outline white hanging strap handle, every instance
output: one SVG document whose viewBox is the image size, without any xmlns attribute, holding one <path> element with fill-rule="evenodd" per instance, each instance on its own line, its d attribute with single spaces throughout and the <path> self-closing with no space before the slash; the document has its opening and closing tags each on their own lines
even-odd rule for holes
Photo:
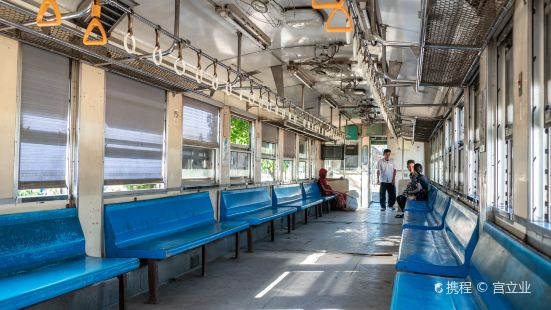
<svg viewBox="0 0 551 310">
<path fill-rule="evenodd" d="M 197 61 L 196 76 L 196 82 L 198 83 L 202 83 L 203 79 L 203 73 L 201 65 L 201 51 L 200 49 L 197 53 Z"/>
<path fill-rule="evenodd" d="M 240 76 L 239 89 L 239 100 L 242 101 L 243 99 L 243 93 L 242 80 Z"/>
<path fill-rule="evenodd" d="M 213 63 L 213 77 L 211 83 L 211 87 L 212 85 L 213 90 L 217 90 L 219 86 L 219 80 L 217 72 L 217 60 L 215 59 Z"/>
<path fill-rule="evenodd" d="M 232 92 L 233 91 L 230 77 L 231 71 L 229 67 L 227 70 L 227 81 L 225 87 L 225 93 L 228 95 L 230 95 Z"/>
<path fill-rule="evenodd" d="M 254 101 L 254 97 L 253 84 L 252 80 L 249 80 L 250 84 L 250 91 L 248 99 L 249 104 L 252 104 Z"/>
<path fill-rule="evenodd" d="M 133 26 L 132 13 L 128 13 L 128 30 L 124 38 L 123 42 L 125 51 L 130 54 L 135 54 L 136 48 L 136 42 L 135 37 L 133 33 Z M 131 47 L 129 47 L 129 39 L 131 43 Z"/>
<path fill-rule="evenodd" d="M 156 66 L 157 64 L 157 66 L 161 65 L 163 57 L 161 48 L 160 47 L 160 36 L 159 27 L 155 29 L 156 41 L 155 47 L 152 54 L 152 59 Z"/>
<path fill-rule="evenodd" d="M 173 66 L 174 68 L 175 73 L 180 76 L 182 76 L 185 72 L 185 64 L 183 60 L 182 45 L 180 40 L 178 43 L 178 57 Z"/>
</svg>

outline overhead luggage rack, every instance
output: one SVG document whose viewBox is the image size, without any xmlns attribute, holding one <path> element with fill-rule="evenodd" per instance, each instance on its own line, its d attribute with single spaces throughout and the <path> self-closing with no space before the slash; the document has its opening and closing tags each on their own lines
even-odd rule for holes
<svg viewBox="0 0 551 310">
<path fill-rule="evenodd" d="M 418 83 L 422 86 L 463 86 L 465 77 L 469 72 L 492 32 L 492 27 L 501 19 L 511 6 L 513 1 L 507 0 L 424 0 L 423 10 L 421 48 L 418 70 Z"/>
</svg>

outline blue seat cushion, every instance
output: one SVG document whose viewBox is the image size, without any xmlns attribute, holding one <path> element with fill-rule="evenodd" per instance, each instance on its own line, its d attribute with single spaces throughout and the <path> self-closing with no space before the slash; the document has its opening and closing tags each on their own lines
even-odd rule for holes
<svg viewBox="0 0 551 310">
<path fill-rule="evenodd" d="M 438 229 L 442 229 L 443 225 L 442 221 L 435 218 L 432 212 L 404 212 L 404 219 L 402 227 L 404 228 L 423 229 L 427 230 Z"/>
<path fill-rule="evenodd" d="M 267 209 L 263 209 L 259 211 L 239 216 L 235 216 L 232 218 L 238 221 L 243 221 L 247 222 L 251 225 L 259 225 L 291 214 L 297 212 L 297 209 L 293 207 L 287 207 L 271 208 Z"/>
<path fill-rule="evenodd" d="M 463 277 L 467 276 L 468 268 L 455 256 L 454 252 L 447 242 L 444 230 L 426 230 L 410 229 L 408 228 L 403 230 L 396 269 L 401 271 L 405 271 L 444 276 Z"/>
<path fill-rule="evenodd" d="M 321 199 L 312 198 L 308 198 L 306 199 L 302 199 L 284 204 L 279 206 L 284 207 L 293 207 L 297 209 L 298 210 L 304 210 L 311 207 L 322 203 L 324 201 Z"/>
<path fill-rule="evenodd" d="M 408 309 L 415 310 L 465 309 L 477 309 L 481 308 L 477 304 L 473 293 L 469 294 L 465 293 L 461 294 L 448 294 L 447 287 L 448 282 L 454 282 L 458 283 L 467 280 L 460 278 L 455 278 L 425 275 L 398 272 L 395 277 L 393 287 L 391 306 L 392 310 Z M 476 291 L 476 287 L 472 283 L 472 292 Z M 440 287 L 443 290 L 438 294 L 436 290 L 440 291 Z"/>
<path fill-rule="evenodd" d="M 431 210 L 430 205 L 429 207 L 428 201 L 427 201 L 408 200 L 405 205 L 404 210 L 406 212 L 430 212 Z"/>
<path fill-rule="evenodd" d="M 117 258 L 105 259 L 82 256 L 76 258 L 39 268 L 5 277 L 0 277 L 0 309 L 16 309 L 29 306 L 55 297 L 117 276 L 126 273 L 139 267 L 139 261 L 134 258 Z"/>
<path fill-rule="evenodd" d="M 153 239 L 143 240 L 139 239 L 133 243 L 126 243 L 122 246 L 112 248 L 110 256 L 115 257 L 132 257 L 154 259 L 164 259 L 216 240 L 233 234 L 248 228 L 250 224 L 240 221 L 233 221 L 231 222 L 223 222 L 204 225 L 158 237 Z"/>
</svg>

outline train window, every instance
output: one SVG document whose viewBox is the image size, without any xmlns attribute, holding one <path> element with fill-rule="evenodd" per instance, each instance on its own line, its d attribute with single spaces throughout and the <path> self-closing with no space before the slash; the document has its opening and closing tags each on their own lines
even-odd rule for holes
<svg viewBox="0 0 551 310">
<path fill-rule="evenodd" d="M 183 141 L 182 164 L 182 178 L 184 186 L 195 185 L 211 185 L 215 183 L 216 173 L 216 156 L 218 147 L 219 115 L 219 109 L 216 107 L 185 96 L 183 110 Z"/>
<path fill-rule="evenodd" d="M 33 47 L 23 44 L 22 51 L 20 134 L 18 194 L 20 197 L 52 195 L 66 195 L 66 180 L 68 157 L 68 122 L 70 95 L 70 62 L 67 58 Z"/>
<path fill-rule="evenodd" d="M 252 153 L 251 149 L 253 135 L 252 134 L 253 127 L 252 122 L 243 118 L 235 116 L 231 116 L 231 128 L 230 133 L 231 153 L 230 177 L 233 181 L 248 182 L 251 180 L 251 171 Z"/>
<path fill-rule="evenodd" d="M 293 166 L 294 162 L 293 160 L 285 159 L 283 162 L 283 181 L 286 182 L 291 182 L 293 179 Z"/>
<path fill-rule="evenodd" d="M 497 55 L 498 62 L 497 69 L 498 82 L 497 121 L 497 166 L 497 180 L 505 180 L 505 182 L 497 182 L 497 208 L 512 215 L 513 207 L 513 182 L 512 178 L 514 169 L 512 152 L 513 138 L 513 131 L 514 103 L 513 92 L 515 84 L 513 74 L 513 49 L 512 32 L 509 32 L 499 41 Z"/>
<path fill-rule="evenodd" d="M 283 181 L 291 181 L 295 179 L 294 172 L 294 164 L 296 155 L 296 151 L 297 147 L 296 146 L 297 143 L 296 138 L 297 135 L 295 133 L 288 131 L 284 131 L 284 151 L 283 155 L 284 159 L 283 166 Z"/>
<path fill-rule="evenodd" d="M 276 164 L 277 148 L 279 136 L 278 128 L 274 126 L 263 123 L 262 126 L 262 135 L 261 158 L 261 182 L 272 182 L 277 180 L 276 173 Z"/>
<path fill-rule="evenodd" d="M 105 191 L 109 192 L 116 191 L 162 188 L 163 184 L 163 158 L 166 100 L 166 92 L 161 89 L 111 73 L 107 73 L 106 78 L 105 160 L 104 175 Z"/>
<path fill-rule="evenodd" d="M 532 175 L 533 183 L 532 196 L 531 221 L 541 226 L 549 228 L 551 209 L 551 153 L 550 149 L 551 145 L 551 136 L 550 132 L 551 122 L 551 8 L 550 1 L 544 1 L 543 14 L 538 11 L 534 20 L 534 37 L 539 38 L 543 37 L 543 42 L 536 41 L 534 49 L 535 53 L 534 72 L 534 87 L 537 91 L 542 85 L 544 90 L 542 97 L 536 90 L 534 93 L 532 111 L 532 156 L 534 159 L 532 165 Z"/>
</svg>

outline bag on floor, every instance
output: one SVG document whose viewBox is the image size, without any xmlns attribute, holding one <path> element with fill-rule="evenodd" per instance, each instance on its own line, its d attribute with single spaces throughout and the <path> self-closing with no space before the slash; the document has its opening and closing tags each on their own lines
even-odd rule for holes
<svg viewBox="0 0 551 310">
<path fill-rule="evenodd" d="M 353 190 L 346 193 L 347 200 L 346 202 L 346 206 L 345 210 L 348 211 L 355 211 L 358 207 L 359 206 L 358 201 L 359 195 L 357 191 L 355 190 Z"/>
</svg>

